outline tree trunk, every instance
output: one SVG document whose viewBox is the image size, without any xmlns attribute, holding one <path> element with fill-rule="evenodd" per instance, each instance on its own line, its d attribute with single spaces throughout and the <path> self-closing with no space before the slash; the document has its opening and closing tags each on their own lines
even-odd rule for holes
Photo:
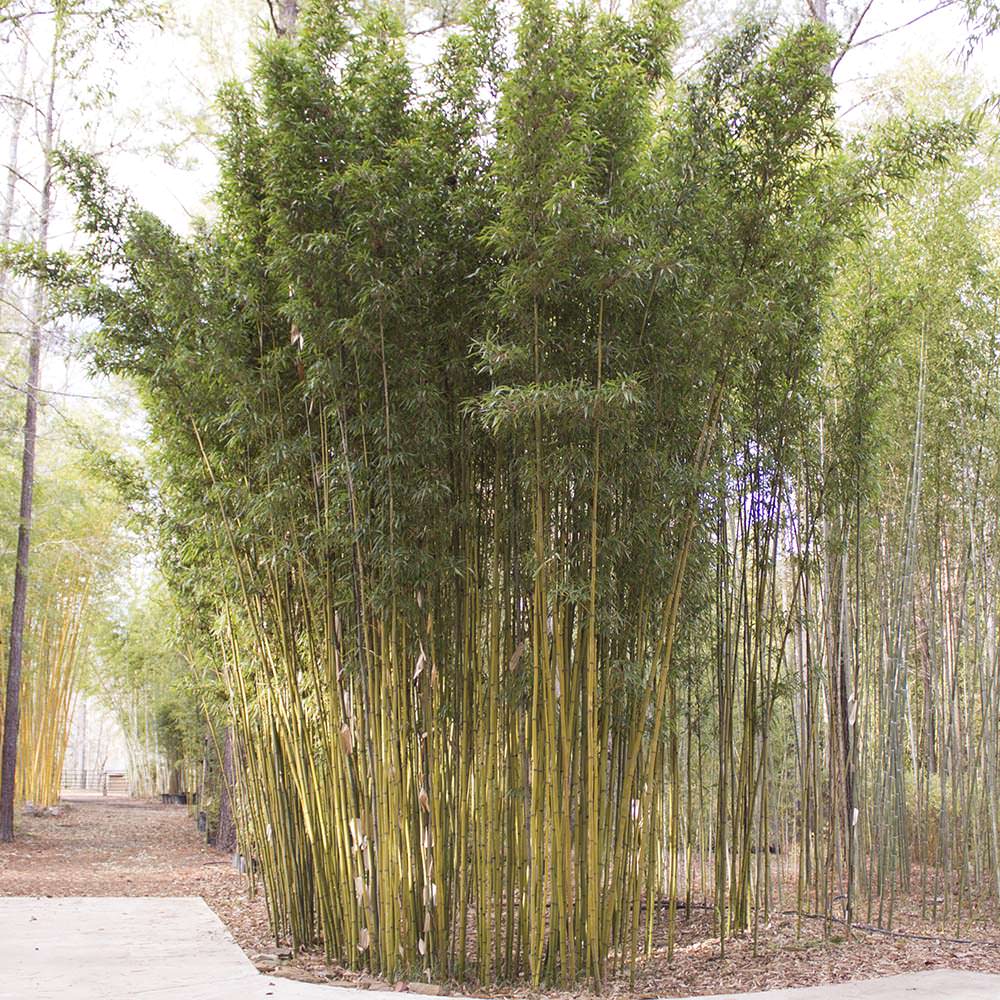
<svg viewBox="0 0 1000 1000">
<path fill-rule="evenodd" d="M 20 695 L 27 596 L 35 463 L 44 299 L 44 288 L 39 281 L 35 286 L 32 308 L 27 377 L 18 536 L 10 630 L 8 667 L 6 685 L 2 750 L 0 754 L 0 842 L 12 842 L 17 751 L 20 723 Z M 60 34 L 57 29 L 53 43 L 47 100 L 43 152 L 45 162 L 39 209 L 38 245 L 43 252 L 47 249 L 51 196 L 51 173 L 50 158 L 54 137 L 54 101 Z"/>
<path fill-rule="evenodd" d="M 299 0 L 272 0 L 270 4 L 272 16 L 277 33 L 281 36 L 295 34 L 299 9 Z"/>
<path fill-rule="evenodd" d="M 36 311 L 32 322 L 27 380 L 17 554 L 15 569 L 5 701 L 2 754 L 0 761 L 0 841 L 9 842 L 13 840 L 13 827 L 15 776 L 20 720 L 20 693 L 27 594 L 37 428 L 37 397 L 40 369 L 41 335 L 40 313 Z M 41 291 L 35 295 L 36 306 L 41 306 Z"/>
<path fill-rule="evenodd" d="M 24 95 L 27 70 L 28 47 L 26 42 L 22 48 L 22 53 L 19 65 L 19 80 L 18 87 L 14 95 L 14 107 L 9 144 L 6 188 L 3 215 L 0 219 L 0 242 L 6 243 L 10 241 L 14 217 L 14 208 L 17 190 L 19 149 L 21 129 L 27 103 Z M 7 273 L 0 270 L 0 298 L 6 288 Z"/>
</svg>

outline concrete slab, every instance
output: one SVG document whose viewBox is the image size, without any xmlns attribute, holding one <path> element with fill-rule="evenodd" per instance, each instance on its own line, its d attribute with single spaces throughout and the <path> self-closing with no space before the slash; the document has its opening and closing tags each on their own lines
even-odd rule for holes
<svg viewBox="0 0 1000 1000">
<path fill-rule="evenodd" d="M 701 1000 L 790 1000 L 1000 1000 L 1000 975 L 943 970 L 932 970 L 877 979 L 813 987 L 784 989 L 752 993 L 726 994 L 701 998 Z"/>
<path fill-rule="evenodd" d="M 0 1000 L 204 1000 L 331 1000 L 330 988 L 260 975 L 218 918 L 201 898 L 64 898 L 0 897 Z"/>
<path fill-rule="evenodd" d="M 201 898 L 72 898 L 0 897 L 0 1000 L 332 1000 L 400 1000 L 400 994 L 353 990 L 297 982 L 259 974 L 219 920 Z M 1000 1000 L 1000 976 L 937 970 L 871 981 L 751 994 L 726 994 L 705 1000 L 937 1000 Z"/>
</svg>

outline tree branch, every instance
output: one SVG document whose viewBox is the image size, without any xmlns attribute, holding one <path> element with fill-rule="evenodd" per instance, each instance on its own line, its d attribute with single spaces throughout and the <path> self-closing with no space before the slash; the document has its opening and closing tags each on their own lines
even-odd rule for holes
<svg viewBox="0 0 1000 1000">
<path fill-rule="evenodd" d="M 835 71 L 846 54 L 853 46 L 854 40 L 861 25 L 867 15 L 873 6 L 874 0 L 868 0 L 849 33 L 842 50 L 833 63 L 830 71 L 832 76 Z"/>
<path fill-rule="evenodd" d="M 274 8 L 273 0 L 267 0 L 267 4 L 271 21 L 274 28 L 277 34 L 280 35 L 283 33 L 276 16 Z"/>
<path fill-rule="evenodd" d="M 867 37 L 853 44 L 852 48 L 857 48 L 906 28 L 935 13 L 947 8 L 955 5 L 959 0 L 942 0 L 936 6 L 924 12 L 901 24 Z"/>
</svg>

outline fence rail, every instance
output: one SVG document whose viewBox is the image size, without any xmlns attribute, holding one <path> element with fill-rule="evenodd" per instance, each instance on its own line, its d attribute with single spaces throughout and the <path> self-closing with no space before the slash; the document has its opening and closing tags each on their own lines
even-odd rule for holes
<svg viewBox="0 0 1000 1000">
<path fill-rule="evenodd" d="M 128 780 L 124 772 L 117 771 L 66 769 L 62 773 L 61 784 L 62 790 L 75 791 L 94 791 L 112 795 L 119 794 L 127 795 L 129 791 Z"/>
</svg>

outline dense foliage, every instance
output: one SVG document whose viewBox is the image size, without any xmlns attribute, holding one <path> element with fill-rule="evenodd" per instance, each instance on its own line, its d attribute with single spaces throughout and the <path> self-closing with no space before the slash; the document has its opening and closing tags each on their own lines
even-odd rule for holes
<svg viewBox="0 0 1000 1000">
<path fill-rule="evenodd" d="M 485 4 L 449 35 L 429 70 L 412 68 L 402 26 L 387 9 L 358 16 L 323 3 L 304 7 L 296 32 L 261 49 L 252 86 L 227 88 L 217 221 L 184 240 L 116 194 L 95 162 L 67 154 L 67 175 L 80 201 L 94 279 L 75 308 L 99 315 L 98 364 L 137 380 L 152 423 L 164 568 L 195 648 L 220 662 L 234 728 L 243 850 L 259 862 L 275 927 L 349 965 L 463 978 L 603 982 L 649 946 L 660 892 L 672 929 L 679 899 L 699 891 L 715 903 L 720 937 L 748 929 L 772 904 L 771 851 L 800 847 L 799 907 L 811 891 L 827 915 L 845 886 L 849 917 L 870 859 L 869 907 L 911 877 L 900 851 L 939 861 L 906 812 L 945 786 L 900 699 L 921 565 L 940 596 L 940 546 L 916 532 L 928 408 L 958 406 L 931 378 L 930 351 L 953 351 L 956 325 L 967 332 L 970 379 L 990 379 L 987 287 L 975 233 L 931 262 L 909 263 L 935 202 L 883 212 L 920 174 L 973 143 L 973 126 L 896 115 L 849 144 L 836 131 L 829 66 L 837 51 L 834 35 L 812 22 L 782 37 L 750 24 L 719 45 L 690 82 L 674 83 L 669 69 L 678 31 L 670 8 L 652 0 L 626 16 L 529 0 L 512 28 Z M 952 754 L 996 725 L 1000 696 L 944 735 Z M 993 845 L 976 860 L 997 856 L 997 821 L 965 795 Z M 962 424 L 983 454 L 994 411 L 985 401 L 981 425 Z M 946 695 L 942 673 L 920 695 L 932 715 Z M 969 471 L 961 460 L 938 479 L 940 498 Z M 889 373 L 917 411 L 888 403 Z M 941 455 L 969 456 L 969 445 L 941 441 Z M 977 528 L 993 544 L 986 511 L 973 505 Z M 976 280 L 958 301 L 956 272 Z"/>
</svg>

